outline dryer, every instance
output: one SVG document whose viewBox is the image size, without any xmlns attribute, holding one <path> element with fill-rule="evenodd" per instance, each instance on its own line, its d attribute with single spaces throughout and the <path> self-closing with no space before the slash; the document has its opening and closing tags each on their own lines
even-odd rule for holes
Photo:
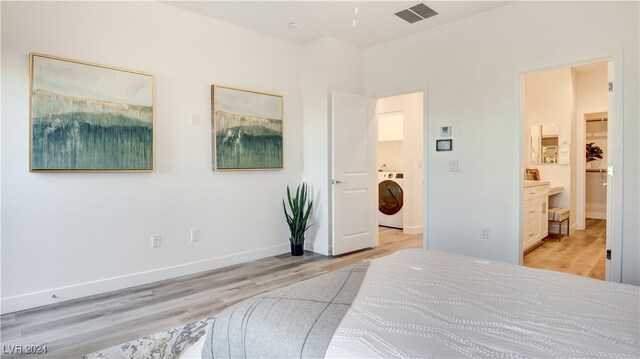
<svg viewBox="0 0 640 359">
<path fill-rule="evenodd" d="M 404 174 L 401 172 L 379 172 L 379 199 L 378 203 L 379 215 L 379 225 L 394 228 L 403 229 L 403 206 L 404 202 L 403 187 Z"/>
</svg>

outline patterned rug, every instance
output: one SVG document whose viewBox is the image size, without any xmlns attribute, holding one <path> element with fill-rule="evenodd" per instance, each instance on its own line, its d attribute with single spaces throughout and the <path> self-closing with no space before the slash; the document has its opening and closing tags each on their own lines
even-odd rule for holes
<svg viewBox="0 0 640 359">
<path fill-rule="evenodd" d="M 89 354 L 84 358 L 91 359 L 140 359 L 144 358 L 171 359 L 177 359 L 190 346 L 201 338 L 205 333 L 207 326 L 215 320 L 215 317 L 199 320 L 151 335 Z"/>
</svg>

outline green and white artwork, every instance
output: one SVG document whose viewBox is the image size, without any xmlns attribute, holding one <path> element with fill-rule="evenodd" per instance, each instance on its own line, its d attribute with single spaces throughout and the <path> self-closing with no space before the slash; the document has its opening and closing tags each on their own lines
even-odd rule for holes
<svg viewBox="0 0 640 359">
<path fill-rule="evenodd" d="M 153 171 L 154 75 L 37 54 L 30 54 L 31 76 L 31 171 Z"/>
<path fill-rule="evenodd" d="M 212 89 L 214 161 L 214 170 L 260 170 L 283 169 L 283 96 L 218 86 L 214 85 Z"/>
</svg>

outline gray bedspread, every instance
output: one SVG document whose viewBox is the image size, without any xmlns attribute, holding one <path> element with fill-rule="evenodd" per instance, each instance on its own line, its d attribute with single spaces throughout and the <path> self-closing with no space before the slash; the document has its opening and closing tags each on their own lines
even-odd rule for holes
<svg viewBox="0 0 640 359">
<path fill-rule="evenodd" d="M 370 262 L 362 262 L 350 268 L 321 275 L 295 284 L 262 294 L 238 303 L 220 313 L 208 331 L 202 352 L 202 358 L 322 358 L 338 325 L 350 306 L 358 292 Z"/>
</svg>

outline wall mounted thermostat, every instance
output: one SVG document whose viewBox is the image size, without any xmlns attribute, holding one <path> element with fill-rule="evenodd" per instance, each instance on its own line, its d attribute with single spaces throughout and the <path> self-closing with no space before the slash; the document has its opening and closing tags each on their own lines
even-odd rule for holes
<svg viewBox="0 0 640 359">
<path fill-rule="evenodd" d="M 452 151 L 452 139 L 438 139 L 440 140 L 436 140 L 436 151 Z"/>
<path fill-rule="evenodd" d="M 443 137 L 448 137 L 452 135 L 452 126 L 441 126 L 440 129 L 440 136 Z"/>
</svg>

